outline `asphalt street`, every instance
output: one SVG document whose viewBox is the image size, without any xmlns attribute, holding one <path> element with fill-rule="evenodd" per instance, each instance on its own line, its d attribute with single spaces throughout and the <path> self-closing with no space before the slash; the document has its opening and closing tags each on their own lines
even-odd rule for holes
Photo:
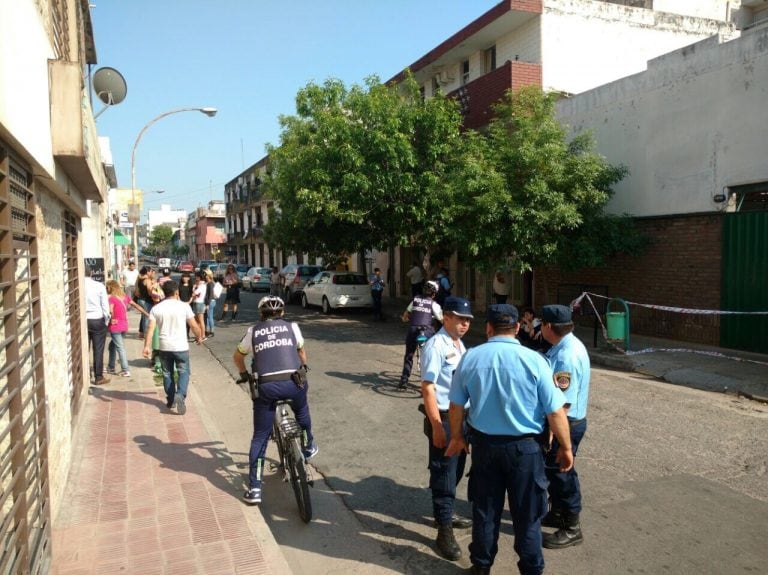
<svg viewBox="0 0 768 575">
<path fill-rule="evenodd" d="M 742 398 L 663 383 L 640 375 L 593 368 L 588 430 L 575 463 L 582 479 L 585 507 L 582 517 L 585 544 L 565 550 L 544 551 L 548 572 L 578 574 L 657 573 L 765 573 L 768 557 L 764 537 L 768 527 L 768 406 Z M 426 461 L 427 446 L 417 408 L 420 398 L 415 376 L 407 392 L 396 391 L 404 347 L 405 326 L 394 318 L 401 311 L 388 301 L 389 321 L 372 323 L 369 312 L 323 313 L 289 305 L 286 318 L 298 322 L 305 336 L 310 368 L 310 402 L 319 455 L 313 460 L 316 481 L 312 493 L 316 518 L 307 526 L 300 521 L 290 488 L 268 470 L 263 502 L 252 518 L 266 521 L 293 573 L 380 573 L 453 574 L 468 566 L 469 530 L 457 532 L 465 556 L 458 564 L 441 559 L 435 552 Z M 243 293 L 237 322 L 219 322 L 214 337 L 192 351 L 193 385 L 204 401 L 210 425 L 218 431 L 244 476 L 251 431 L 250 402 L 245 390 L 233 384 L 238 374 L 231 358 L 238 340 L 256 317 L 256 303 L 262 294 Z M 510 519 L 505 516 L 494 572 L 516 572 Z M 458 511 L 470 515 L 465 481 L 459 488 Z"/>
</svg>

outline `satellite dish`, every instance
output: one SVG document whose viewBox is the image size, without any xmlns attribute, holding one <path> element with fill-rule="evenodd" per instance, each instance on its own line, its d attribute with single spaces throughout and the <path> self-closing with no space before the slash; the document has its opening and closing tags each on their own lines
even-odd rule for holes
<svg viewBox="0 0 768 575">
<path fill-rule="evenodd" d="M 127 86 L 123 77 L 116 69 L 109 67 L 102 67 L 93 74 L 92 85 L 97 97 L 107 106 L 109 106 L 121 103 L 125 99 L 127 92 Z"/>
</svg>

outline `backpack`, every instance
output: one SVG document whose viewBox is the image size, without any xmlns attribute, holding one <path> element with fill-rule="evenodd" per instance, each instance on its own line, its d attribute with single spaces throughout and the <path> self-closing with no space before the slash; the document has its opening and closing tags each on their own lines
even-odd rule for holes
<svg viewBox="0 0 768 575">
<path fill-rule="evenodd" d="M 213 294 L 216 299 L 217 299 L 222 295 L 223 291 L 223 287 L 221 283 L 217 281 L 214 283 L 213 290 Z"/>
</svg>

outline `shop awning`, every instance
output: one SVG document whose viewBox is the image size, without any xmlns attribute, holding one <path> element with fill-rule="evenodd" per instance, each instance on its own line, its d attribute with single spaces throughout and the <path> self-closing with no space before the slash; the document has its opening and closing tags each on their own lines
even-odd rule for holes
<svg viewBox="0 0 768 575">
<path fill-rule="evenodd" d="M 131 240 L 120 232 L 119 230 L 114 230 L 114 245 L 131 245 Z"/>
</svg>

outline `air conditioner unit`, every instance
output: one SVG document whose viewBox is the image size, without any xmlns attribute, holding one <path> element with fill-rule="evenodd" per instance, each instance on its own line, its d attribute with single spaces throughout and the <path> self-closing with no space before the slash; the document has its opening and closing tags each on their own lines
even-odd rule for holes
<svg viewBox="0 0 768 575">
<path fill-rule="evenodd" d="M 445 85 L 448 84 L 454 80 L 453 75 L 448 72 L 444 70 L 439 72 L 435 76 L 436 81 L 441 85 Z"/>
</svg>

